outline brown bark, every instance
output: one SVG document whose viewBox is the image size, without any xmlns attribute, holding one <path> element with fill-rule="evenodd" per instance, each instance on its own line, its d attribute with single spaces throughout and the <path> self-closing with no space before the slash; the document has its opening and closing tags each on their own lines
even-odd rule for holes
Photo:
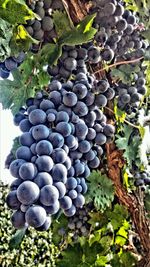
<svg viewBox="0 0 150 267">
<path fill-rule="evenodd" d="M 138 234 L 140 238 L 143 251 L 141 251 L 142 255 L 142 260 L 138 263 L 138 267 L 150 267 L 150 227 L 149 222 L 146 216 L 144 207 L 143 198 L 143 192 L 139 197 L 139 194 L 135 195 L 127 193 L 127 192 L 124 188 L 121 182 L 121 170 L 124 164 L 124 163 L 121 152 L 117 150 L 116 149 L 114 145 L 115 144 L 107 144 L 106 146 L 107 156 L 108 170 L 108 174 L 109 178 L 111 178 L 113 182 L 114 183 L 116 196 L 118 197 L 120 203 L 124 205 L 128 210 L 129 212 L 135 227 L 135 230 Z"/>
<path fill-rule="evenodd" d="M 78 23 L 80 21 L 87 15 L 92 4 L 91 4 L 92 2 L 91 1 L 79 0 L 62 0 L 63 4 L 64 4 L 65 8 L 69 14 L 71 18 L 74 23 Z"/>
</svg>

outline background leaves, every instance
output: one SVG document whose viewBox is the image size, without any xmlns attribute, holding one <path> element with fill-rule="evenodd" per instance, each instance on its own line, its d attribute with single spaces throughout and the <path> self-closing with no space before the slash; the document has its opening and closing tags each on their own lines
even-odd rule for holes
<svg viewBox="0 0 150 267">
<path fill-rule="evenodd" d="M 106 175 L 102 175 L 101 172 L 97 171 L 93 171 L 89 177 L 87 179 L 89 183 L 88 186 L 87 201 L 89 202 L 93 200 L 96 208 L 97 209 L 101 211 L 103 211 L 110 205 L 114 198 L 114 191 L 113 184 L 110 179 L 108 179 Z"/>
<path fill-rule="evenodd" d="M 32 19 L 39 16 L 35 15 L 32 10 L 28 8 L 24 1 L 16 0 L 0 0 L 0 17 L 6 21 L 13 25 L 17 23 L 20 24 L 26 24 L 26 20 Z"/>
</svg>

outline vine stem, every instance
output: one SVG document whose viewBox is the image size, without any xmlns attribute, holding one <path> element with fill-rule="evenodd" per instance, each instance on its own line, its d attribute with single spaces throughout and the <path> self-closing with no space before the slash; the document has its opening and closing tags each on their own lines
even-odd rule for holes
<svg viewBox="0 0 150 267">
<path fill-rule="evenodd" d="M 109 65 L 108 66 L 101 69 L 93 73 L 96 74 L 105 70 L 115 67 L 119 65 L 124 65 L 137 62 L 143 59 L 144 57 L 143 56 L 141 57 L 133 60 L 123 61 L 117 62 L 113 64 Z"/>
<path fill-rule="evenodd" d="M 132 123 L 125 119 L 124 118 L 124 122 L 126 122 L 126 123 L 134 128 L 139 129 L 139 126 L 137 125 L 132 124 Z M 109 108 L 107 107 L 104 108 L 106 109 L 112 113 L 113 114 L 115 114 L 115 112 Z M 120 117 L 119 115 L 118 117 Z"/>
</svg>

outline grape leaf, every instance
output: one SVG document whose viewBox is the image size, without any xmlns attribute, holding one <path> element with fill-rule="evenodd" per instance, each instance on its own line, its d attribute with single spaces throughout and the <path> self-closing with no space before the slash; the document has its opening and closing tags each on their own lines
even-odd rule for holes
<svg viewBox="0 0 150 267">
<path fill-rule="evenodd" d="M 139 146 L 141 141 L 140 140 L 140 136 L 138 135 L 131 136 L 133 135 L 133 129 L 132 127 L 125 124 L 124 124 L 122 128 L 121 136 L 120 134 L 117 134 L 116 137 L 117 138 L 115 142 L 119 150 L 124 150 L 123 156 L 126 160 L 128 165 L 131 167 L 132 167 L 132 162 L 134 161 L 135 163 L 137 156 L 138 158 L 138 154 Z M 122 136 L 123 134 L 123 138 Z"/>
<path fill-rule="evenodd" d="M 88 184 L 87 200 L 89 202 L 93 200 L 94 200 L 94 204 L 97 209 L 103 211 L 110 205 L 114 198 L 114 189 L 112 181 L 109 179 L 108 179 L 106 175 L 102 175 L 101 172 L 97 171 L 93 171 L 89 177 L 87 179 L 89 183 Z"/>
<path fill-rule="evenodd" d="M 150 96 L 150 61 L 144 61 L 143 63 L 144 67 L 146 67 L 145 75 L 146 77 L 145 76 L 146 81 L 146 85 L 147 91 L 146 95 L 147 97 Z"/>
<path fill-rule="evenodd" d="M 115 117 L 118 122 L 123 123 L 126 117 L 126 113 L 118 108 L 117 104 L 117 100 L 115 98 L 114 103 L 114 111 Z"/>
<path fill-rule="evenodd" d="M 53 241 L 55 245 L 58 245 L 60 243 L 63 238 L 64 237 L 59 234 L 58 233 L 61 228 L 63 228 L 65 231 L 65 235 L 67 232 L 66 228 L 67 230 L 68 221 L 66 217 L 62 214 L 58 220 L 53 221 L 52 227 L 53 231 Z"/>
<path fill-rule="evenodd" d="M 150 48 L 148 47 L 145 52 L 144 57 L 144 58 L 146 61 L 150 61 Z"/>
<path fill-rule="evenodd" d="M 30 19 L 37 18 L 39 18 L 37 14 L 33 13 L 33 11 L 26 5 L 24 1 L 16 0 L 0 0 L 0 17 L 5 20 L 12 24 L 12 25 L 17 24 L 26 24 L 26 21 Z"/>
<path fill-rule="evenodd" d="M 21 242 L 22 242 L 23 238 L 25 235 L 26 229 L 27 229 L 25 226 L 24 228 L 17 230 L 15 234 L 11 237 L 9 245 L 10 250 L 11 249 L 15 249 L 19 247 Z"/>
<path fill-rule="evenodd" d="M 66 32 L 70 31 L 72 30 L 72 26 L 69 19 L 67 14 L 66 12 L 62 12 L 62 11 L 57 10 L 53 12 L 53 20 L 55 27 L 55 28 L 57 35 L 58 38 L 62 36 L 64 33 L 64 29 L 65 31 Z"/>
<path fill-rule="evenodd" d="M 93 243 L 95 244 L 89 245 L 89 242 L 85 240 L 84 246 L 82 246 L 83 251 L 83 255 L 82 260 L 83 262 L 89 264 L 91 267 L 93 263 L 94 264 L 97 258 L 97 254 L 101 252 L 104 253 L 104 250 L 101 244 L 97 242 Z"/>
<path fill-rule="evenodd" d="M 79 24 L 70 31 L 69 32 L 65 32 L 59 39 L 58 42 L 59 44 L 72 45 L 79 45 L 85 43 L 86 43 L 92 39 L 96 33 L 97 31 L 96 29 L 92 27 L 93 21 L 96 15 L 97 14 L 93 14 L 93 15 L 86 16 Z"/>
<path fill-rule="evenodd" d="M 46 63 L 44 64 L 49 63 L 49 65 L 53 65 L 55 64 L 56 66 L 58 58 L 62 55 L 62 45 L 50 43 L 51 44 L 46 44 L 41 50 L 39 54 L 39 61 L 40 63 L 44 62 Z"/>
<path fill-rule="evenodd" d="M 9 45 L 11 38 L 13 34 L 13 30 L 12 25 L 7 22 L 1 18 L 0 19 L 0 61 L 4 61 L 6 58 L 10 56 L 11 52 L 10 46 Z"/>
<path fill-rule="evenodd" d="M 150 25 L 149 13 L 150 7 L 150 2 L 146 0 L 134 0 L 135 3 L 138 9 L 139 16 L 146 28 L 147 27 Z"/>
<path fill-rule="evenodd" d="M 57 260 L 57 262 L 56 266 L 63 267 L 70 267 L 70 263 L 71 263 L 71 267 L 82 267 L 95 266 L 95 262 L 97 258 L 97 254 L 103 251 L 103 250 L 102 246 L 98 243 L 97 242 L 90 246 L 88 242 L 84 237 L 84 241 L 82 242 L 74 244 L 74 246 L 70 245 L 69 245 L 65 251 L 62 251 L 61 255 L 63 258 Z M 82 239 L 83 239 L 83 238 L 79 238 Z"/>
<path fill-rule="evenodd" d="M 32 87 L 30 88 L 24 83 L 23 76 L 19 72 L 18 70 L 14 72 L 13 71 L 14 80 L 0 80 L 0 101 L 2 104 L 4 109 L 11 109 L 12 113 L 15 114 L 18 112 L 20 107 L 24 105 L 27 98 L 35 96 L 34 95 L 34 91 Z"/>
<path fill-rule="evenodd" d="M 123 183 L 123 184 L 126 188 L 128 191 L 130 187 L 129 182 L 129 178 L 128 171 L 126 165 L 124 165 L 124 167 L 122 171 Z"/>
<path fill-rule="evenodd" d="M 56 266 L 61 267 L 70 267 L 70 263 L 71 265 L 71 267 L 78 267 L 83 265 L 81 265 L 82 263 L 82 257 L 83 253 L 82 248 L 79 244 L 76 244 L 72 247 L 70 244 L 67 249 L 61 253 L 63 257 L 63 258 L 59 260 L 58 258 Z"/>
<path fill-rule="evenodd" d="M 123 223 L 123 224 L 117 232 L 116 235 L 115 240 L 115 244 L 122 246 L 126 244 L 125 243 L 127 242 L 128 235 L 128 231 L 130 227 L 130 225 L 125 219 Z"/>
<path fill-rule="evenodd" d="M 127 220 L 128 216 L 128 211 L 122 206 L 118 204 L 116 204 L 113 210 L 107 210 L 105 216 L 107 216 L 107 217 L 111 223 L 112 225 L 114 230 L 116 230 L 122 226 L 125 221 L 126 218 Z"/>
<path fill-rule="evenodd" d="M 146 168 L 149 164 L 148 154 L 150 153 L 150 142 L 149 144 L 150 133 L 149 126 L 144 127 L 145 130 L 144 135 L 141 142 L 139 146 L 139 156 L 141 164 L 144 164 L 142 165 Z"/>
<path fill-rule="evenodd" d="M 145 38 L 150 42 L 150 29 L 146 30 L 145 30 L 141 32 L 141 35 Z"/>
<path fill-rule="evenodd" d="M 134 257 L 134 254 L 129 252 L 130 251 L 123 251 L 120 255 L 120 260 L 122 264 L 123 267 L 135 266 L 135 263 L 137 263 L 137 259 L 138 258 Z M 116 266 L 118 267 L 118 265 Z"/>
<path fill-rule="evenodd" d="M 106 235 L 107 236 L 103 236 L 100 240 L 99 244 L 102 246 L 103 250 L 102 255 L 109 253 L 110 249 L 110 247 L 113 243 L 113 234 L 112 236 Z"/>
<path fill-rule="evenodd" d="M 22 75 L 26 86 L 30 88 L 30 89 L 33 88 L 33 91 L 43 89 L 43 87 L 47 86 L 49 82 L 50 78 L 47 72 L 47 71 L 44 70 L 45 62 L 41 62 L 41 64 L 40 65 L 39 59 L 39 55 L 37 54 L 33 56 L 32 54 L 28 54 L 28 56 L 21 66 L 19 67 L 19 71 Z"/>
<path fill-rule="evenodd" d="M 98 255 L 97 259 L 95 263 L 96 263 L 96 266 L 106 266 L 106 265 L 108 262 L 108 257 L 106 256 L 100 256 Z"/>
<path fill-rule="evenodd" d="M 90 218 L 88 222 L 88 223 L 92 225 L 92 226 L 94 229 L 97 223 L 98 223 L 100 227 L 100 228 L 104 226 L 102 225 L 107 225 L 108 221 L 107 223 L 107 216 L 106 218 L 105 213 L 95 212 L 91 212 L 90 214 L 89 212 Z"/>
<path fill-rule="evenodd" d="M 50 80 L 50 78 L 47 72 L 46 72 L 42 69 L 40 70 L 39 71 L 37 78 L 38 76 L 38 83 L 40 88 L 42 88 L 46 86 L 46 88 Z"/>
<path fill-rule="evenodd" d="M 45 61 L 41 62 L 38 60 L 40 59 L 38 54 L 37 54 L 33 56 L 32 54 L 28 54 L 28 56 L 24 62 L 23 62 L 19 68 L 20 73 L 22 73 L 25 81 L 28 81 L 28 86 L 32 87 L 32 86 L 36 89 L 38 88 L 39 90 L 48 85 L 50 78 L 50 77 L 47 72 L 44 68 L 45 64 Z"/>
<path fill-rule="evenodd" d="M 13 31 L 13 36 L 10 43 L 11 50 L 17 54 L 19 52 L 23 51 L 27 51 L 31 48 L 31 44 L 37 44 L 40 42 L 36 40 L 29 35 L 29 33 L 28 33 L 23 25 L 18 25 L 20 26 L 16 26 Z"/>
<path fill-rule="evenodd" d="M 120 79 L 123 83 L 131 85 L 132 83 L 132 81 L 134 73 L 138 72 L 140 71 L 140 67 L 137 65 L 133 66 L 129 64 L 128 65 L 126 64 L 124 65 L 123 65 L 117 68 L 111 70 L 111 74 L 112 76 Z"/>
</svg>

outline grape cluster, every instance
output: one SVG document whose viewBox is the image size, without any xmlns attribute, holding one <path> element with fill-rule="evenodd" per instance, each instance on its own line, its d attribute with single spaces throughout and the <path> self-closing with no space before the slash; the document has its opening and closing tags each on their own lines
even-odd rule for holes
<svg viewBox="0 0 150 267">
<path fill-rule="evenodd" d="M 133 177 L 134 177 L 135 181 L 135 186 L 140 187 L 141 187 L 141 189 L 145 190 L 145 186 L 148 185 L 150 185 L 150 177 L 149 172 L 145 170 L 146 171 L 136 171 L 136 172 Z"/>
<path fill-rule="evenodd" d="M 81 47 L 65 46 L 63 47 L 63 51 L 62 55 L 59 60 L 57 66 L 52 67 L 48 66 L 47 70 L 50 76 L 54 79 L 62 80 L 65 81 L 71 77 L 73 75 L 74 75 L 80 78 L 78 79 L 85 79 L 86 75 L 88 75 L 88 63 L 90 64 L 98 62 L 100 57 L 98 52 L 97 54 L 97 48 L 93 46 L 89 43 L 90 44 L 79 46 Z M 107 79 L 100 80 L 96 80 L 94 76 L 90 76 L 89 79 L 91 79 L 92 87 L 91 91 L 95 96 L 95 101 L 98 107 L 102 108 L 103 107 L 107 105 L 108 100 L 112 100 L 113 99 L 115 95 L 115 91 L 114 90 L 110 85 Z"/>
<path fill-rule="evenodd" d="M 63 49 L 62 55 L 58 61 L 58 62 L 57 66 L 52 67 L 50 66 L 49 65 L 47 70 L 50 76 L 57 78 L 59 80 L 66 80 L 72 75 L 77 75 L 78 73 L 82 73 L 87 74 L 88 72 L 88 63 L 96 63 L 100 60 L 99 54 L 99 50 L 97 54 L 97 48 L 96 48 L 90 43 L 88 43 L 88 44 L 80 46 L 64 46 Z"/>
<path fill-rule="evenodd" d="M 62 80 L 67 80 L 72 74 L 75 75 L 82 72 L 83 73 L 87 74 L 87 68 L 86 63 L 88 56 L 88 52 L 86 48 L 82 47 L 68 46 L 64 46 L 63 49 L 62 55 L 58 61 L 58 62 L 57 66 L 52 67 L 50 66 L 49 65 L 47 70 L 50 76 L 57 78 L 59 80 L 64 79 Z"/>
<path fill-rule="evenodd" d="M 88 65 L 94 64 L 94 65 L 98 63 L 102 60 L 101 52 L 99 48 L 94 45 L 91 42 L 87 44 L 80 46 L 64 46 L 62 55 L 58 61 L 58 62 L 57 66 L 53 67 L 49 66 L 47 70 L 50 76 L 58 77 L 56 78 L 60 80 L 62 80 L 60 79 L 66 80 L 72 75 L 78 75 L 76 74 L 83 72 L 81 73 L 87 74 L 88 72 Z"/>
<path fill-rule="evenodd" d="M 38 230 L 47 230 L 51 223 L 51 215 L 56 214 L 61 208 L 66 216 L 70 217 L 73 216 L 78 208 L 82 208 L 85 202 L 84 195 L 87 191 L 86 179 L 90 174 L 90 170 L 98 167 L 100 163 L 100 158 L 103 153 L 103 148 L 104 144 L 112 139 L 115 131 L 114 127 L 106 122 L 106 117 L 99 108 L 99 103 L 92 90 L 94 83 L 93 79 L 80 72 L 74 80 L 62 83 L 57 80 L 53 80 L 48 87 L 48 92 L 38 92 L 35 98 L 29 98 L 26 103 L 27 108 L 21 108 L 19 113 L 14 118 L 14 123 L 19 126 L 23 133 L 20 137 L 20 142 L 21 146 L 16 150 L 16 159 L 10 165 L 10 173 L 16 178 L 11 187 L 11 191 L 7 197 L 7 203 L 10 208 L 16 210 L 12 216 L 12 223 L 16 228 L 20 228 L 26 225 L 32 226 Z"/>
<path fill-rule="evenodd" d="M 125 110 L 127 114 L 131 114 L 132 112 L 136 112 L 136 110 L 139 106 L 139 104 L 142 98 L 146 93 L 147 92 L 146 87 L 145 85 L 146 81 L 144 77 L 138 77 L 137 75 L 137 80 L 131 84 L 131 85 L 120 82 L 115 86 L 114 90 L 116 91 L 116 95 L 118 95 L 118 106 L 121 110 Z"/>
<path fill-rule="evenodd" d="M 93 9 L 93 12 L 97 11 L 97 15 L 95 21 L 95 25 L 98 30 L 97 35 L 96 33 L 95 39 L 97 43 L 101 48 L 101 56 L 103 60 L 109 61 L 113 59 L 114 54 L 116 58 L 123 56 L 131 51 L 136 51 L 137 57 L 140 57 L 142 52 L 146 48 L 146 44 L 140 33 L 143 29 L 142 25 L 138 24 L 139 22 L 137 16 L 133 12 L 129 10 L 125 10 L 124 4 L 122 1 L 110 0 L 95 0 L 95 5 Z"/>
<path fill-rule="evenodd" d="M 90 230 L 90 223 L 89 225 L 88 221 L 90 218 L 89 213 L 91 210 L 88 205 L 86 207 L 85 205 L 82 209 L 78 209 L 75 215 L 69 218 L 68 225 L 68 227 L 73 234 L 73 238 L 75 241 L 81 236 L 87 236 L 89 234 Z"/>
<path fill-rule="evenodd" d="M 42 0 L 36 1 L 30 2 L 32 1 L 26 0 L 27 4 L 40 18 L 40 20 L 36 18 L 33 20 L 28 20 L 26 25 L 25 26 L 26 29 L 29 34 L 35 39 L 39 41 L 43 44 L 53 41 L 51 40 L 56 37 L 56 32 L 55 32 L 53 20 L 52 15 L 52 11 L 57 9 L 58 10 L 63 10 L 64 8 L 61 0 L 56 0 L 58 1 L 52 0 Z M 32 52 L 37 52 L 41 46 L 41 44 L 37 45 L 32 45 Z"/>
<path fill-rule="evenodd" d="M 0 77 L 4 79 L 7 79 L 9 76 L 11 72 L 12 71 L 17 69 L 24 60 L 25 58 L 25 54 L 26 53 L 22 52 L 16 57 L 17 56 L 12 56 L 8 58 L 3 62 L 0 62 Z"/>
</svg>

